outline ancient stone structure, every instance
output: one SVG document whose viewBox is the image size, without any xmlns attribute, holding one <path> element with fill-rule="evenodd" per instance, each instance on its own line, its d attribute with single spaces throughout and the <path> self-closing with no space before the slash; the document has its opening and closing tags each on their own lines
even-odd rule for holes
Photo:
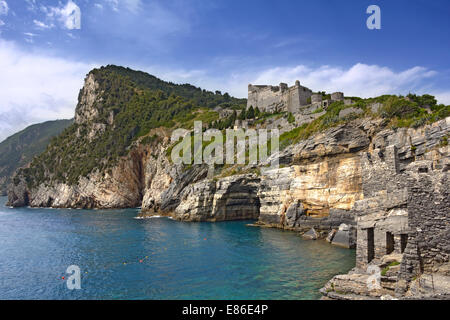
<svg viewBox="0 0 450 320">
<path fill-rule="evenodd" d="M 263 85 L 248 85 L 248 97 L 247 108 L 253 107 L 258 109 L 263 112 L 291 112 L 295 117 L 295 126 L 299 126 L 311 122 L 321 116 L 325 113 L 324 109 L 327 109 L 330 104 L 337 101 L 343 101 L 347 106 L 354 103 L 349 99 L 344 99 L 344 94 L 340 92 L 331 93 L 330 99 L 323 100 L 323 93 L 313 93 L 310 89 L 300 85 L 300 82 L 297 80 L 294 86 L 290 87 L 286 84 L 281 82 L 279 86 Z M 359 108 L 356 112 L 361 112 Z M 280 127 L 286 127 L 284 124 Z"/>
<path fill-rule="evenodd" d="M 264 112 L 287 111 L 294 113 L 299 112 L 300 107 L 309 104 L 309 100 L 312 94 L 311 90 L 305 87 L 301 86 L 299 81 L 297 80 L 294 86 L 290 87 L 286 84 L 281 82 L 279 86 L 261 85 L 256 85 L 248 84 L 248 100 L 247 105 L 248 107 L 253 106 L 253 108 L 258 107 L 259 110 Z"/>
<path fill-rule="evenodd" d="M 313 104 L 318 103 L 322 103 L 323 98 L 322 94 L 313 94 L 311 97 L 311 103 Z"/>
<path fill-rule="evenodd" d="M 344 93 L 340 92 L 336 92 L 331 94 L 331 100 L 334 101 L 343 101 L 344 99 Z"/>
<path fill-rule="evenodd" d="M 404 294 L 408 289 L 408 284 L 422 274 L 428 274 L 449 277 L 450 273 L 449 259 L 450 255 L 450 220 L 449 171 L 450 165 L 448 161 L 441 166 L 434 166 L 431 161 L 422 161 L 409 165 L 410 169 L 407 180 L 408 231 L 407 238 L 408 242 L 405 246 L 405 250 L 400 268 L 398 284 L 395 291 L 399 294 Z"/>
<path fill-rule="evenodd" d="M 373 259 L 381 259 L 385 254 L 398 253 L 403 253 L 406 246 L 408 222 L 407 201 L 407 193 L 405 176 L 399 172 L 399 164 L 396 146 L 390 146 L 386 148 L 384 155 L 379 148 L 370 153 L 362 153 L 361 158 L 364 199 L 355 202 L 354 210 L 357 215 L 357 252 L 356 267 L 365 269 Z"/>
<path fill-rule="evenodd" d="M 450 291 L 450 218 L 449 175 L 450 164 L 447 147 L 438 148 L 439 156 L 434 156 L 432 151 L 425 153 L 420 160 L 409 162 L 401 161 L 396 145 L 391 145 L 383 149 L 376 149 L 361 154 L 363 199 L 356 201 L 352 211 L 356 214 L 357 226 L 357 245 L 356 268 L 347 274 L 334 277 L 321 291 L 326 299 L 370 299 L 391 297 L 404 298 L 435 298 L 448 299 Z M 448 119 L 431 127 L 442 129 L 441 133 L 448 132 Z M 373 286 L 369 284 L 376 279 L 368 270 L 379 270 L 379 286 Z M 427 132 L 436 134 L 435 129 Z"/>
</svg>

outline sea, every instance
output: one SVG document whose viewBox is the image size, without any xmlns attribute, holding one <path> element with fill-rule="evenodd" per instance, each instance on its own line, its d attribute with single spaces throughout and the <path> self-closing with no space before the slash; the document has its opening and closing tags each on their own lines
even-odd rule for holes
<svg viewBox="0 0 450 320">
<path fill-rule="evenodd" d="M 196 223 L 175 221 L 165 217 L 138 219 L 139 209 L 101 210 L 54 209 L 38 208 L 10 208 L 5 206 L 6 197 L 0 197 L 0 299 L 65 300 L 108 300 L 113 299 L 198 300 L 213 299 L 228 300 L 247 299 L 296 300 L 317 299 L 321 297 L 318 290 L 335 275 L 348 272 L 355 265 L 355 251 L 333 246 L 322 240 L 304 240 L 295 232 L 248 226 L 255 221 L 234 221 L 211 223 Z"/>
</svg>

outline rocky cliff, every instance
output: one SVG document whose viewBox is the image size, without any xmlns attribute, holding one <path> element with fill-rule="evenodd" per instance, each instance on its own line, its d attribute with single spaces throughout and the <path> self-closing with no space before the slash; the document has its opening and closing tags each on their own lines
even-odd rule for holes
<svg viewBox="0 0 450 320">
<path fill-rule="evenodd" d="M 226 95 L 216 94 L 187 85 L 177 85 L 165 82 L 147 74 L 120 67 L 110 66 L 92 70 L 86 77 L 84 86 L 80 91 L 78 104 L 76 108 L 74 124 L 67 129 L 51 144 L 47 150 L 33 161 L 29 167 L 18 172 L 14 183 L 10 185 L 8 193 L 9 200 L 8 205 L 13 206 L 92 208 L 159 207 L 162 203 L 163 192 L 174 195 L 181 190 L 169 186 L 174 180 L 185 179 L 186 183 L 177 185 L 180 187 L 196 181 L 194 177 L 183 173 L 184 169 L 171 164 L 166 156 L 171 129 L 178 124 L 175 121 L 186 121 L 205 114 L 215 116 L 214 112 L 202 109 L 197 103 L 214 106 L 221 103 L 237 103 L 241 101 Z"/>
<path fill-rule="evenodd" d="M 413 134 L 408 141 L 416 141 L 415 151 L 421 149 L 420 155 L 415 155 L 415 162 L 406 155 L 411 153 L 403 149 L 401 144 L 393 144 L 383 149 L 377 148 L 361 154 L 361 159 L 363 178 L 362 182 L 363 198 L 355 202 L 353 210 L 356 216 L 357 246 L 356 267 L 348 274 L 335 276 L 321 291 L 326 299 L 346 300 L 351 299 L 448 299 L 450 284 L 449 262 L 450 252 L 449 240 L 450 228 L 450 207 L 448 189 L 450 162 L 448 145 L 432 143 L 434 134 L 443 137 L 447 135 L 450 127 L 450 118 L 415 131 L 409 131 Z M 394 135 L 398 142 L 405 140 Z M 419 148 L 426 144 L 429 148 Z M 416 134 L 424 134 L 425 138 L 420 136 Z"/>
<path fill-rule="evenodd" d="M 430 224 L 431 235 L 440 230 L 439 242 L 448 235 L 448 205 L 442 198 L 444 187 L 428 196 L 430 203 L 445 203 L 430 208 L 443 224 L 435 223 L 432 216 L 426 214 L 425 204 L 419 205 L 410 199 L 412 194 L 426 192 L 414 189 L 422 180 L 409 184 L 407 177 L 423 160 L 429 164 L 421 170 L 442 170 L 445 177 L 448 173 L 448 138 L 450 134 L 450 117 L 437 121 L 430 121 L 448 113 L 448 107 L 439 106 L 423 120 L 424 109 L 403 98 L 395 98 L 382 109 L 383 116 L 368 107 L 358 108 L 359 112 L 349 112 L 344 118 L 340 115 L 349 107 L 338 103 L 310 122 L 285 133 L 281 138 L 295 136 L 282 150 L 271 156 L 279 159 L 280 167 L 267 169 L 265 164 L 210 168 L 204 165 L 175 165 L 169 158 L 172 143 L 170 139 L 172 130 L 181 127 L 191 129 L 194 120 L 205 120 L 220 127 L 226 122 L 233 123 L 232 118 L 220 123 L 218 113 L 200 106 L 205 104 L 211 107 L 240 103 L 227 95 L 215 94 L 186 85 L 180 86 L 163 82 L 151 76 L 116 67 L 106 67 L 90 72 L 80 93 L 74 124 L 64 131 L 29 167 L 18 172 L 8 191 L 9 206 L 92 208 L 113 208 L 142 207 L 141 216 L 164 215 L 183 221 L 218 221 L 244 219 L 256 220 L 255 225 L 299 231 L 308 239 L 326 238 L 331 243 L 350 248 L 357 246 L 357 268 L 348 275 L 337 276 L 322 290 L 325 297 L 335 299 L 381 297 L 385 291 L 369 292 L 357 284 L 365 283 L 370 276 L 360 270 L 371 262 L 381 268 L 388 268 L 388 277 L 384 284 L 391 293 L 401 288 L 396 284 L 403 278 L 403 293 L 415 287 L 410 286 L 412 265 L 428 260 L 417 254 L 417 235 L 410 228 L 413 223 Z M 426 254 L 436 261 L 449 262 L 446 246 L 429 248 Z M 407 207 L 420 207 L 420 218 L 414 219 Z M 440 186 L 446 186 L 448 178 L 429 178 Z M 266 125 L 263 120 L 273 115 L 263 114 L 261 119 L 251 119 L 259 125 Z M 398 121 L 413 121 L 418 125 L 401 127 Z M 387 246 L 394 249 L 385 258 Z M 401 118 L 410 111 L 413 118 Z M 237 113 L 230 110 L 234 119 Z"/>
</svg>

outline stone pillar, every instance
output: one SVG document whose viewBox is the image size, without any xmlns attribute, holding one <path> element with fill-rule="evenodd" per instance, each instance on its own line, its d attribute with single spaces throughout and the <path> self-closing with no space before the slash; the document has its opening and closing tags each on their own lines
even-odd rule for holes
<svg viewBox="0 0 450 320">
<path fill-rule="evenodd" d="M 375 245 L 375 254 L 374 259 L 379 259 L 383 257 L 386 253 L 386 249 L 387 245 L 386 240 L 386 231 L 382 229 L 377 229 L 376 227 L 374 231 Z"/>
<path fill-rule="evenodd" d="M 367 245 L 367 229 L 364 229 L 358 228 L 357 233 L 357 237 L 356 258 L 356 267 L 361 269 L 365 269 L 367 265 L 367 258 L 368 254 Z"/>
<path fill-rule="evenodd" d="M 397 174 L 399 173 L 399 161 L 397 148 L 395 145 L 391 145 L 387 147 L 386 148 L 386 154 L 385 161 L 392 173 Z"/>
</svg>

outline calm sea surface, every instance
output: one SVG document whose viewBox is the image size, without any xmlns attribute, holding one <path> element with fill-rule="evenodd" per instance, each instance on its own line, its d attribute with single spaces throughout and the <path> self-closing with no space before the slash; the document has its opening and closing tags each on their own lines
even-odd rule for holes
<svg viewBox="0 0 450 320">
<path fill-rule="evenodd" d="M 211 223 L 183 223 L 164 218 L 157 218 L 141 220 L 133 218 L 138 214 L 138 209 L 116 210 L 79 210 L 33 209 L 28 208 L 12 209 L 4 206 L 6 198 L 0 196 L 0 299 L 316 299 L 321 297 L 318 291 L 333 275 L 346 272 L 354 266 L 355 251 L 332 246 L 324 241 L 305 241 L 294 233 L 273 229 L 256 228 L 246 226 L 250 221 Z M 69 290 L 66 285 L 67 276 L 66 270 L 69 265 L 78 265 L 81 271 L 81 290 Z"/>
</svg>

